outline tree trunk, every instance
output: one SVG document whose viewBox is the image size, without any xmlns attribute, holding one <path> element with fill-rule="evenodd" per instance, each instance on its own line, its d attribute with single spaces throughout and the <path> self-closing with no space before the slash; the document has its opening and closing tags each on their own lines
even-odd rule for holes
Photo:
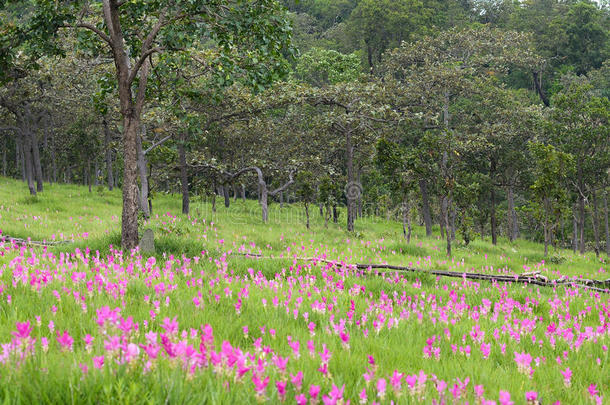
<svg viewBox="0 0 610 405">
<path fill-rule="evenodd" d="M 580 245 L 579 243 L 580 250 L 580 254 L 585 254 L 585 198 L 581 195 L 578 199 L 578 210 L 580 215 L 579 218 L 579 222 L 578 226 L 580 233 Z"/>
<path fill-rule="evenodd" d="M 111 135 L 105 115 L 102 119 L 104 131 L 104 140 L 105 154 L 107 177 L 107 185 L 109 190 L 112 191 L 115 183 L 113 174 L 112 159 L 112 153 L 110 145 L 111 141 Z"/>
<path fill-rule="evenodd" d="M 182 213 L 188 215 L 190 206 L 189 190 L 186 157 L 185 146 L 184 144 L 186 136 L 184 134 L 182 138 L 178 143 L 179 160 L 180 170 L 181 187 L 182 195 Z"/>
<path fill-rule="evenodd" d="M 492 184 L 490 195 L 490 208 L 491 230 L 492 244 L 495 245 L 497 244 L 497 231 L 496 208 L 495 188 Z"/>
<path fill-rule="evenodd" d="M 427 236 L 431 236 L 432 232 L 432 223 L 430 211 L 430 207 L 428 194 L 427 189 L 427 184 L 426 180 L 422 179 L 419 182 L 420 191 L 422 196 L 422 212 Z"/>
<path fill-rule="evenodd" d="M 7 173 L 7 144 L 6 137 L 7 136 L 3 137 L 2 150 L 2 172 L 4 177 L 6 177 Z"/>
<path fill-rule="evenodd" d="M 572 243 L 573 253 L 576 253 L 578 248 L 578 221 L 577 208 L 577 204 L 574 204 L 573 211 L 573 232 Z"/>
<path fill-rule="evenodd" d="M 246 189 L 244 184 L 242 182 L 241 187 L 241 196 L 244 203 L 246 200 Z"/>
<path fill-rule="evenodd" d="M 122 215 L 122 246 L 127 252 L 136 247 L 139 243 L 138 230 L 138 208 L 140 204 L 138 202 L 138 188 L 137 184 L 138 168 L 137 146 L 138 142 L 138 131 L 140 120 L 140 116 L 126 115 L 124 119 L 123 143 L 124 155 L 124 164 L 122 184 L 122 194 L 123 198 Z"/>
<path fill-rule="evenodd" d="M 550 103 L 548 98 L 544 92 L 542 84 L 542 80 L 541 77 L 538 72 L 534 71 L 533 72 L 533 78 L 534 84 L 536 91 L 544 105 L 549 108 L 550 104 Z"/>
<path fill-rule="evenodd" d="M 323 217 L 324 217 L 324 208 L 322 203 L 320 203 L 318 204 L 320 216 Z"/>
<path fill-rule="evenodd" d="M 217 195 L 216 191 L 216 187 L 215 182 L 212 186 L 212 212 L 215 213 L 216 211 L 216 195 Z"/>
<path fill-rule="evenodd" d="M 346 196 L 347 198 L 347 232 L 354 232 L 354 222 L 356 210 L 355 204 L 360 193 L 359 185 L 354 182 L 353 155 L 353 151 L 351 131 L 349 129 L 345 131 L 346 141 L 346 152 L 347 174 Z"/>
<path fill-rule="evenodd" d="M 280 192 L 279 195 L 280 205 L 280 209 L 282 209 L 284 205 L 284 196 L 283 192 Z"/>
<path fill-rule="evenodd" d="M 149 188 L 148 179 L 147 162 L 145 154 L 142 145 L 142 140 L 141 136 L 137 136 L 137 165 L 139 173 L 140 181 L 140 191 L 139 195 L 140 199 L 140 208 L 146 218 L 150 218 L 150 213 L 148 201 Z"/>
<path fill-rule="evenodd" d="M 306 221 L 306 228 L 309 229 L 310 229 L 309 211 L 309 204 L 307 203 L 303 204 L 305 205 Z"/>
<path fill-rule="evenodd" d="M 441 210 L 444 224 L 449 224 L 449 211 L 451 203 L 449 196 L 443 196 L 441 203 Z M 451 257 L 452 252 L 451 239 L 451 232 L 447 228 L 445 234 L 446 238 L 446 251 L 447 257 Z"/>
<path fill-rule="evenodd" d="M 90 193 L 92 192 L 91 170 L 90 169 L 91 163 L 90 165 L 90 160 L 87 160 L 86 171 L 85 176 L 88 187 L 89 194 Z"/>
<path fill-rule="evenodd" d="M 37 191 L 36 192 L 36 187 L 34 183 L 34 171 L 32 159 L 31 144 L 31 140 L 27 135 L 23 146 L 24 152 L 24 156 L 26 177 L 29 190 L 31 195 L 36 195 Z"/>
<path fill-rule="evenodd" d="M 224 199 L 224 204 L 226 208 L 229 208 L 230 206 L 230 194 L 228 186 L 228 184 L 224 184 L 222 187 L 222 191 Z"/>
<path fill-rule="evenodd" d="M 405 197 L 403 201 L 402 210 L 402 220 L 403 232 L 403 236 L 407 241 L 407 243 L 410 243 L 411 233 L 412 231 L 410 215 L 410 207 L 408 197 Z M 406 227 L 408 229 L 408 233 L 407 231 Z"/>
<path fill-rule="evenodd" d="M 332 208 L 332 211 L 333 221 L 335 224 L 338 223 L 338 215 L 337 206 L 335 203 Z"/>
<path fill-rule="evenodd" d="M 608 192 L 604 190 L 604 222 L 606 226 L 606 256 L 610 257 L 610 228 L 608 225 Z"/>
<path fill-rule="evenodd" d="M 600 243 L 599 220 L 598 213 L 597 192 L 593 191 L 592 195 L 593 205 L 592 210 L 593 208 L 593 214 L 591 217 L 593 227 L 595 243 L 595 254 L 599 259 L 600 251 Z"/>
<path fill-rule="evenodd" d="M 262 213 L 262 220 L 265 224 L 268 220 L 268 191 L 266 185 L 262 185 L 261 188 L 261 197 L 260 201 Z"/>
<path fill-rule="evenodd" d="M 445 221 L 443 211 L 443 209 L 441 205 L 439 208 L 439 224 L 441 240 L 445 238 Z M 441 202 L 443 198 L 444 197 L 441 197 Z"/>
<path fill-rule="evenodd" d="M 331 209 L 330 205 L 327 205 L 326 208 L 326 215 L 324 216 L 325 224 L 325 228 L 328 228 L 328 223 L 331 216 Z"/>
<path fill-rule="evenodd" d="M 94 172 L 93 182 L 96 187 L 99 185 L 98 176 L 99 168 L 99 164 L 98 159 L 96 159 L 94 165 Z"/>
<path fill-rule="evenodd" d="M 496 198 L 494 181 L 496 173 L 496 160 L 492 157 L 490 160 L 490 170 L 489 172 L 491 181 L 490 192 L 490 214 L 492 245 L 497 245 L 497 229 L 496 206 Z"/>
<path fill-rule="evenodd" d="M 232 183 L 233 196 L 234 202 L 236 202 L 238 198 L 238 192 L 237 185 L 234 183 Z"/>
<path fill-rule="evenodd" d="M 512 185 L 508 185 L 506 190 L 507 194 L 507 198 L 508 210 L 507 215 L 508 229 L 508 233 L 509 239 L 512 243 L 518 236 L 518 224 L 515 207 L 514 200 L 514 193 Z"/>
<path fill-rule="evenodd" d="M 36 180 L 36 186 L 37 192 L 43 192 L 43 177 L 41 161 L 40 154 L 37 137 L 34 131 L 29 131 L 29 135 L 31 140 L 32 154 L 32 158 L 35 178 Z"/>
<path fill-rule="evenodd" d="M 455 240 L 455 224 L 456 212 L 455 208 L 451 208 L 450 213 L 450 223 L 451 237 L 452 241 Z"/>
</svg>

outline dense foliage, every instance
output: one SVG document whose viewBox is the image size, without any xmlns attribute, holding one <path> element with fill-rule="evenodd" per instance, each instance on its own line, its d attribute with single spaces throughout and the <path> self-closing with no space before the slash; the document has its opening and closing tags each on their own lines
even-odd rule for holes
<svg viewBox="0 0 610 405">
<path fill-rule="evenodd" d="M 28 0 L 4 2 L 1 9 L 0 56 L 2 86 L 0 90 L 2 175 L 25 179 L 32 194 L 42 191 L 44 182 L 77 182 L 123 188 L 123 247 L 137 244 L 136 212 L 149 217 L 157 193 L 180 191 L 183 195 L 183 212 L 188 213 L 191 195 L 221 196 L 228 207 L 231 196 L 260 199 L 265 221 L 268 203 L 294 201 L 320 205 L 320 214 L 337 222 L 340 206 L 347 206 L 347 230 L 353 231 L 360 218 L 372 215 L 401 218 L 407 238 L 412 221 L 425 225 L 428 233 L 437 222 L 449 255 L 452 243 L 468 243 L 474 238 L 525 237 L 559 247 L 610 253 L 608 221 L 609 145 L 610 10 L 605 2 L 542 0 L 370 1 L 366 0 L 138 2 L 109 0 L 101 2 Z M 556 176 L 548 173 L 558 155 L 563 162 Z"/>
</svg>

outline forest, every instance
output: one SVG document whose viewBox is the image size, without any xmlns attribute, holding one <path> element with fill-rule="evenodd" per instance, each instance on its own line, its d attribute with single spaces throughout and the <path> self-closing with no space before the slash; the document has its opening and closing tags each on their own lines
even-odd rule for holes
<svg viewBox="0 0 610 405">
<path fill-rule="evenodd" d="M 607 404 L 610 397 L 610 236 L 608 207 L 610 196 L 610 2 L 601 0 L 0 0 L 0 403 L 5 404 L 350 404 Z"/>
<path fill-rule="evenodd" d="M 452 239 L 467 244 L 476 237 L 528 238 L 549 245 L 610 253 L 608 220 L 609 144 L 610 21 L 608 4 L 588 1 L 430 0 L 376 1 L 372 0 L 308 0 L 283 2 L 211 1 L 185 8 L 177 2 L 167 9 L 156 3 L 130 2 L 110 13 L 101 3 L 7 2 L 2 10 L 2 86 L 0 90 L 2 175 L 24 179 L 32 196 L 43 191 L 45 181 L 123 188 L 123 247 L 137 245 L 137 215 L 150 216 L 156 193 L 183 193 L 183 213 L 188 213 L 192 196 L 220 197 L 228 207 L 231 197 L 259 198 L 265 222 L 268 203 L 298 200 L 318 206 L 321 214 L 337 223 L 337 206 L 347 206 L 346 227 L 349 232 L 362 216 L 394 217 L 404 222 L 406 239 L 412 222 L 424 225 L 429 236 L 437 223 L 450 256 Z M 106 32 L 109 17 L 124 18 L 114 36 Z"/>
</svg>

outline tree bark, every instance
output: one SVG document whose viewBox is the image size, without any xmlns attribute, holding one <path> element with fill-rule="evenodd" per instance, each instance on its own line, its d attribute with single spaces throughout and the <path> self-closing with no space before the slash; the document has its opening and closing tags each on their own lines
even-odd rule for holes
<svg viewBox="0 0 610 405">
<path fill-rule="evenodd" d="M 572 218 L 573 216 L 573 232 L 572 243 L 573 253 L 576 253 L 578 248 L 578 221 L 577 208 L 577 204 L 574 204 Z"/>
<path fill-rule="evenodd" d="M 429 196 L 428 198 L 427 184 L 426 180 L 420 178 L 419 183 L 420 190 L 422 197 L 422 212 L 427 236 L 431 236 L 432 232 L 432 223 L 430 211 Z"/>
<path fill-rule="evenodd" d="M 604 190 L 604 222 L 606 229 L 606 256 L 610 257 L 610 229 L 608 221 L 608 192 Z"/>
<path fill-rule="evenodd" d="M 608 221 L 608 191 L 604 191 L 604 223 L 606 230 L 606 256 L 610 257 L 610 229 Z"/>
<path fill-rule="evenodd" d="M 508 235 L 511 242 L 513 242 L 518 236 L 518 222 L 515 208 L 514 197 L 514 193 L 512 185 L 508 185 L 506 190 L 507 194 L 507 198 L 508 210 L 507 214 L 508 228 Z"/>
<path fill-rule="evenodd" d="M 544 105 L 548 108 L 550 106 L 550 102 L 543 89 L 542 82 L 539 72 L 535 71 L 533 71 L 533 78 L 534 84 L 536 91 Z"/>
<path fill-rule="evenodd" d="M 138 129 L 140 122 L 140 117 L 127 115 L 124 120 L 123 144 L 124 146 L 124 168 L 122 184 L 123 207 L 122 208 L 122 248 L 128 251 L 136 247 L 139 243 L 138 230 L 138 194 L 137 177 L 138 173 L 137 162 L 137 147 Z"/>
<path fill-rule="evenodd" d="M 36 180 L 36 186 L 37 192 L 43 192 L 43 177 L 42 168 L 37 136 L 35 132 L 30 130 L 29 132 L 29 136 L 31 140 L 32 154 L 32 158 L 35 178 Z"/>
<path fill-rule="evenodd" d="M 284 205 L 284 196 L 283 192 L 280 192 L 279 195 L 280 205 L 280 209 L 282 209 Z"/>
<path fill-rule="evenodd" d="M 451 237 L 452 241 L 455 240 L 455 225 L 456 211 L 454 206 L 450 211 L 450 223 Z"/>
<path fill-rule="evenodd" d="M 599 259 L 600 251 L 600 241 L 599 222 L 598 211 L 597 192 L 593 190 L 592 196 L 593 208 L 592 206 L 593 214 L 591 218 L 594 234 L 595 246 L 595 254 Z"/>
<path fill-rule="evenodd" d="M 585 254 L 585 197 L 581 195 L 578 200 L 579 222 L 578 226 L 580 233 L 580 240 L 579 244 L 580 254 Z"/>
<path fill-rule="evenodd" d="M 99 184 L 98 176 L 99 168 L 99 164 L 98 159 L 95 159 L 94 168 L 93 184 L 97 187 Z"/>
<path fill-rule="evenodd" d="M 408 197 L 403 198 L 402 211 L 402 218 L 403 236 L 407 241 L 407 243 L 410 243 L 411 233 L 412 229 L 411 228 L 411 222 L 409 213 L 410 209 Z M 407 230 L 407 225 L 408 227 L 408 233 Z"/>
<path fill-rule="evenodd" d="M 27 147 L 27 142 L 24 138 L 23 140 L 20 144 L 20 158 L 22 177 L 23 182 L 27 182 L 26 154 L 25 151 Z"/>
<path fill-rule="evenodd" d="M 307 203 L 303 204 L 305 205 L 306 221 L 306 228 L 309 229 L 310 229 L 309 211 L 309 204 Z"/>
<path fill-rule="evenodd" d="M 178 143 L 179 160 L 180 170 L 180 174 L 182 197 L 182 213 L 188 215 L 190 207 L 190 201 L 188 179 L 187 167 L 186 158 L 186 154 L 184 142 L 186 141 L 186 137 L 184 134 L 182 138 Z"/>
<path fill-rule="evenodd" d="M 26 177 L 29 190 L 31 195 L 37 195 L 36 187 L 34 183 L 34 171 L 32 159 L 31 144 L 31 140 L 27 135 L 24 141 L 24 156 Z"/>
<path fill-rule="evenodd" d="M 4 177 L 6 177 L 7 173 L 7 144 L 6 137 L 3 137 L 2 148 L 2 172 Z"/>
<path fill-rule="evenodd" d="M 222 184 L 222 191 L 224 199 L 224 204 L 226 208 L 229 208 L 230 206 L 230 194 L 228 186 L 228 184 L 224 184 L 223 186 Z"/>
<path fill-rule="evenodd" d="M 140 208 L 146 218 L 150 218 L 150 213 L 148 201 L 149 188 L 148 179 L 147 161 L 142 145 L 142 140 L 141 136 L 137 136 L 137 165 L 139 173 L 140 181 L 140 191 L 139 195 L 140 199 Z"/>
<path fill-rule="evenodd" d="M 496 171 L 496 162 L 494 158 L 490 158 L 490 177 L 491 181 L 490 192 L 490 214 L 491 230 L 492 244 L 497 246 L 497 229 L 496 206 L 496 198 L 494 182 Z"/>
<path fill-rule="evenodd" d="M 444 224 L 449 224 L 449 211 L 451 203 L 449 195 L 443 195 L 441 203 L 441 210 Z M 452 242 L 451 233 L 447 227 L 445 234 L 446 238 L 446 251 L 447 257 L 451 257 L 452 251 L 452 247 L 451 240 Z"/>
<path fill-rule="evenodd" d="M 244 203 L 246 200 L 246 188 L 244 184 L 242 182 L 241 187 L 241 196 Z"/>
<path fill-rule="evenodd" d="M 92 190 L 91 172 L 90 167 L 91 167 L 90 160 L 87 160 L 86 171 L 85 176 L 88 187 L 89 194 L 90 192 L 91 194 Z"/>
<path fill-rule="evenodd" d="M 335 224 L 338 223 L 338 215 L 337 206 L 335 203 L 332 207 L 332 211 L 333 221 Z"/>
<path fill-rule="evenodd" d="M 491 230 L 492 244 L 497 246 L 497 231 L 496 208 L 495 187 L 492 185 L 490 193 L 490 208 Z"/>
<path fill-rule="evenodd" d="M 347 185 L 346 189 L 347 205 L 347 232 L 354 232 L 355 203 L 358 197 L 356 191 L 358 188 L 354 181 L 353 154 L 352 137 L 351 130 L 347 129 L 345 132 L 346 142 L 346 152 L 347 174 Z"/>
<path fill-rule="evenodd" d="M 105 116 L 103 116 L 102 120 L 104 132 L 104 140 L 105 154 L 107 177 L 107 185 L 109 190 L 112 191 L 114 186 L 113 170 L 112 163 L 112 153 L 110 145 L 111 141 L 111 134 L 108 125 L 107 120 Z"/>
</svg>

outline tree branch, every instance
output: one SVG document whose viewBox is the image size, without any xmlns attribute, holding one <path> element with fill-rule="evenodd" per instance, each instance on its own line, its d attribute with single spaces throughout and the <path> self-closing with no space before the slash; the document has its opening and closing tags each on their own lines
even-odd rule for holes
<svg viewBox="0 0 610 405">
<path fill-rule="evenodd" d="M 94 26 L 93 24 L 80 22 L 82 23 L 76 23 L 75 27 L 80 28 L 84 28 L 89 30 L 95 33 L 103 40 L 112 48 L 113 48 L 113 44 L 111 38 L 107 35 L 101 30 Z M 67 25 L 63 26 L 66 28 L 73 28 L 73 26 Z"/>
</svg>

